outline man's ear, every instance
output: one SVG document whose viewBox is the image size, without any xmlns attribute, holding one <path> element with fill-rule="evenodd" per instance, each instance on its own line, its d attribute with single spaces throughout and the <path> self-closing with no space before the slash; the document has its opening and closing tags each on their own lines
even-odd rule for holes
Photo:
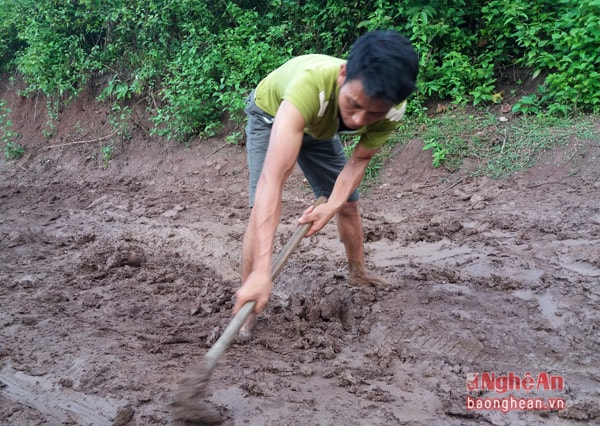
<svg viewBox="0 0 600 426">
<path fill-rule="evenodd" d="M 340 68 L 337 79 L 337 84 L 340 86 L 342 86 L 346 78 L 346 63 L 343 63 L 340 67 Z"/>
</svg>

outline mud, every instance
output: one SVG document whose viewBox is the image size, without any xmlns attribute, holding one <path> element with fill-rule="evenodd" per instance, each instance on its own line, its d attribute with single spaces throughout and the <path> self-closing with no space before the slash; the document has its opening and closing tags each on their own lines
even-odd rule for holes
<svg viewBox="0 0 600 426">
<path fill-rule="evenodd" d="M 349 287 L 343 249 L 333 222 L 316 236 L 304 240 L 280 274 L 267 310 L 257 318 L 251 341 L 234 343 L 212 373 L 203 402 L 230 425 L 493 425 L 600 424 L 600 146 L 597 127 L 595 140 L 573 140 L 529 171 L 501 180 L 469 177 L 463 170 L 451 174 L 431 167 L 431 159 L 417 139 L 398 149 L 362 200 L 368 262 L 391 283 L 387 289 Z M 248 215 L 244 149 L 215 140 L 195 141 L 187 148 L 156 140 L 137 129 L 132 140 L 115 143 L 114 156 L 106 169 L 99 154 L 102 141 L 92 141 L 109 133 L 105 110 L 92 112 L 87 104 L 75 103 L 64 112 L 57 137 L 46 142 L 38 134 L 43 117 L 35 116 L 31 101 L 12 99 L 14 119 L 28 153 L 21 161 L 0 161 L 0 425 L 173 425 L 170 406 L 180 381 L 202 363 L 203 356 L 229 322 L 239 278 L 241 241 Z M 295 229 L 295 220 L 313 199 L 297 169 L 286 187 L 282 221 L 276 243 L 279 251 Z M 542 377 L 544 373 L 564 379 L 563 387 L 524 389 L 467 389 L 467 380 L 487 372 L 497 376 Z M 557 398 L 565 401 L 565 408 L 537 410 L 468 410 L 466 398 L 507 398 Z"/>
</svg>

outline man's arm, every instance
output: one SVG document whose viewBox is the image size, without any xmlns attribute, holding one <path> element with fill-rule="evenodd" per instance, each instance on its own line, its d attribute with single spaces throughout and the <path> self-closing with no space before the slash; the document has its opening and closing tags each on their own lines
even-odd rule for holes
<svg viewBox="0 0 600 426">
<path fill-rule="evenodd" d="M 285 182 L 291 173 L 296 162 L 301 145 L 304 132 L 305 122 L 298 109 L 288 102 L 283 100 L 275 117 L 270 137 L 269 145 L 265 160 L 255 193 L 254 203 L 243 244 L 242 286 L 238 291 L 233 313 L 238 311 L 247 301 L 256 301 L 255 313 L 259 313 L 264 309 L 272 291 L 271 271 L 272 267 L 272 254 L 275 234 L 280 218 L 282 193 Z"/>
<path fill-rule="evenodd" d="M 364 177 L 366 168 L 378 149 L 370 149 L 363 146 L 359 143 L 356 146 L 352 154 L 337 179 L 332 192 L 327 202 L 317 207 L 313 208 L 312 206 L 307 209 L 299 220 L 300 223 L 303 223 L 314 222 L 306 235 L 309 236 L 317 232 L 330 221 L 333 216 L 339 211 L 350 195 L 360 184 Z"/>
</svg>

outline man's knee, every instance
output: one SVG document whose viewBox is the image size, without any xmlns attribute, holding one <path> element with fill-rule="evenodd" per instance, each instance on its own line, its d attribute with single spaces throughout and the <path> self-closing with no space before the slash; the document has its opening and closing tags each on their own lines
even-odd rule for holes
<svg viewBox="0 0 600 426">
<path fill-rule="evenodd" d="M 349 217 L 360 216 L 359 203 L 358 201 L 346 201 L 342 206 L 338 213 L 339 217 Z"/>
</svg>

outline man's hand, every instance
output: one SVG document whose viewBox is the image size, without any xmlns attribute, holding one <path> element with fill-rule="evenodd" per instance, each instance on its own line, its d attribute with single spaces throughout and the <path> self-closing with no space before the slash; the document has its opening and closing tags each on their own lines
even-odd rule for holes
<svg viewBox="0 0 600 426">
<path fill-rule="evenodd" d="M 236 301 L 233 310 L 233 314 L 236 314 L 246 302 L 253 301 L 257 302 L 253 313 L 259 313 L 263 311 L 271 295 L 273 284 L 270 273 L 266 273 L 252 272 L 236 293 Z"/>
<path fill-rule="evenodd" d="M 313 235 L 324 227 L 331 219 L 337 213 L 338 209 L 332 207 L 331 203 L 324 203 L 318 206 L 311 206 L 306 209 L 298 221 L 301 224 L 313 222 L 306 235 L 307 237 Z"/>
</svg>

